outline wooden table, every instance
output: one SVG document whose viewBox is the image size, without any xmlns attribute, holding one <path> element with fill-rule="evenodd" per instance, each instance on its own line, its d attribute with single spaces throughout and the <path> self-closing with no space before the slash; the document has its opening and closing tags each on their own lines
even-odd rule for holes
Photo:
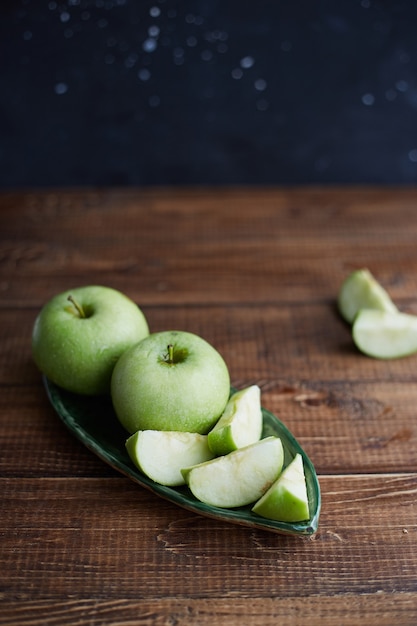
<svg viewBox="0 0 417 626">
<path fill-rule="evenodd" d="M 1 403 L 0 625 L 179 625 L 230 624 L 239 626 L 293 624 L 401 626 L 417 624 L 417 356 L 383 362 L 364 357 L 354 348 L 349 327 L 338 316 L 334 302 L 342 280 L 352 269 L 367 266 L 389 292 L 400 309 L 417 314 L 417 191 L 410 189 L 332 188 L 278 189 L 199 189 L 5 191 L 0 197 Z M 104 284 L 124 291 L 141 306 L 153 331 L 176 328 L 201 334 L 225 356 L 234 386 L 261 385 L 263 405 L 281 418 L 302 445 L 316 467 L 322 489 L 322 510 L 318 532 L 311 537 L 290 537 L 207 519 L 164 501 L 104 464 L 68 432 L 49 405 L 40 376 L 31 359 L 30 340 L 32 325 L 41 306 L 55 293 L 83 284 Z"/>
</svg>

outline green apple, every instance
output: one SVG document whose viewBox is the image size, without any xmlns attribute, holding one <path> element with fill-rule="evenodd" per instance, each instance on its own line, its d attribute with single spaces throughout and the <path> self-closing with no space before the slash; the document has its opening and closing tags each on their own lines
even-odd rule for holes
<svg viewBox="0 0 417 626">
<path fill-rule="evenodd" d="M 259 386 L 253 385 L 233 394 L 227 404 L 224 412 L 212 430 L 208 433 L 208 444 L 211 450 L 217 455 L 222 455 L 227 454 L 232 451 L 258 441 L 262 433 L 263 419 L 260 398 L 261 394 Z"/>
<path fill-rule="evenodd" d="M 83 286 L 56 295 L 43 306 L 35 321 L 32 334 L 32 355 L 37 366 L 52 382 L 65 389 L 79 394 L 92 395 L 110 393 L 110 384 L 113 368 L 121 354 L 149 334 L 148 325 L 144 315 L 135 303 L 122 293 L 109 287 L 97 286 Z"/>
<path fill-rule="evenodd" d="M 381 359 L 392 359 L 411 355 L 417 351 L 417 316 L 404 313 L 393 313 L 368 309 L 364 309 L 356 316 L 352 331 L 353 340 L 358 349 L 368 356 Z"/>
<path fill-rule="evenodd" d="M 225 455 L 192 467 L 182 469 L 183 475 L 193 495 L 199 500 L 212 506 L 230 508 L 247 505 L 260 498 L 261 496 L 277 478 L 281 471 L 283 463 L 284 455 L 281 439 L 271 436 Z"/>
<path fill-rule="evenodd" d="M 198 433 L 167 431 L 145 430 L 131 435 L 126 442 L 126 448 L 132 461 L 140 471 L 157 483 L 167 486 L 177 486 L 184 485 L 185 481 L 181 471 L 184 465 L 192 465 L 201 463 L 213 458 L 213 454 L 208 447 L 207 436 Z"/>
<path fill-rule="evenodd" d="M 364 268 L 352 272 L 343 282 L 338 295 L 338 309 L 342 316 L 348 323 L 352 323 L 359 310 L 364 309 L 375 309 L 392 313 L 398 311 L 397 307 L 392 301 L 388 293 L 375 279 L 368 269 Z"/>
<path fill-rule="evenodd" d="M 162 430 L 207 433 L 217 421 L 224 410 L 230 394 L 230 381 L 228 369 L 224 360 L 217 350 L 200 336 L 184 331 L 165 331 L 152 334 L 141 342 L 124 353 L 114 368 L 111 384 L 111 392 L 113 404 L 117 417 L 126 430 L 132 434 L 139 430 Z"/>
<path fill-rule="evenodd" d="M 287 522 L 297 522 L 304 521 L 309 519 L 309 508 L 306 484 L 302 457 L 299 453 L 294 458 L 286 468 L 282 472 L 276 481 L 257 502 L 251 510 L 261 516 L 273 520 Z"/>
</svg>

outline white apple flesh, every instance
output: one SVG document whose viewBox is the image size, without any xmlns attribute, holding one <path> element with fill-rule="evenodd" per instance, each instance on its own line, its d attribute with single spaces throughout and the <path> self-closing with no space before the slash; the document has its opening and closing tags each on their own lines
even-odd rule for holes
<svg viewBox="0 0 417 626">
<path fill-rule="evenodd" d="M 300 454 L 296 455 L 289 465 L 284 469 L 276 481 L 252 508 L 252 511 L 261 516 L 273 520 L 294 523 L 304 521 L 309 519 L 309 510 L 308 497 L 302 458 Z"/>
<path fill-rule="evenodd" d="M 279 438 L 271 436 L 222 456 L 193 467 L 182 469 L 183 475 L 193 495 L 199 500 L 212 506 L 231 508 L 247 505 L 260 498 L 276 479 L 281 471 L 284 457 L 282 442 Z"/>
<path fill-rule="evenodd" d="M 93 395 L 110 393 L 110 382 L 113 369 L 120 356 L 129 348 L 140 341 L 149 334 L 148 324 L 143 313 L 135 303 L 122 293 L 109 287 L 97 286 L 85 286 L 66 291 L 55 296 L 44 305 L 35 321 L 32 334 L 32 355 L 37 366 L 50 380 L 60 387 L 78 394 Z"/>
<path fill-rule="evenodd" d="M 230 381 L 228 369 L 220 353 L 204 339 L 192 333 L 184 331 L 163 331 L 151 335 L 122 355 L 114 369 L 111 385 L 111 392 L 114 409 L 119 420 L 126 430 L 132 434 L 139 430 L 163 430 L 206 433 L 213 427 L 223 412 L 230 394 Z"/>
<path fill-rule="evenodd" d="M 261 436 L 263 423 L 261 404 L 261 395 L 259 386 L 253 385 L 244 389 L 234 393 L 229 400 L 223 414 L 212 430 L 208 433 L 208 443 L 211 450 L 217 455 L 223 455 L 242 447 L 246 446 L 259 440 Z"/>
<path fill-rule="evenodd" d="M 359 350 L 370 357 L 382 359 L 393 359 L 408 356 L 417 352 L 417 316 L 404 313 L 392 313 L 366 309 L 359 312 L 355 319 L 352 331 L 353 340 Z"/>
<path fill-rule="evenodd" d="M 132 461 L 140 471 L 157 483 L 167 486 L 177 486 L 184 485 L 185 481 L 181 471 L 184 465 L 192 465 L 204 462 L 213 458 L 213 454 L 208 447 L 207 436 L 196 433 L 168 431 L 145 430 L 137 432 L 127 439 L 126 448 Z"/>
</svg>

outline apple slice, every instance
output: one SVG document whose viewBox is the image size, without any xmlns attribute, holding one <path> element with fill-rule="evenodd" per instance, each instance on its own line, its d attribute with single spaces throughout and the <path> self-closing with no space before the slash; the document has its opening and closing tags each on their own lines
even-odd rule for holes
<svg viewBox="0 0 417 626">
<path fill-rule="evenodd" d="M 233 394 L 227 404 L 224 412 L 214 427 L 208 434 L 208 446 L 216 456 L 227 454 L 232 451 L 260 440 L 262 432 L 263 420 L 261 405 L 261 394 L 259 386 L 253 385 Z"/>
<path fill-rule="evenodd" d="M 375 279 L 368 269 L 364 268 L 352 272 L 343 282 L 339 292 L 337 302 L 339 311 L 344 319 L 351 324 L 359 310 L 364 309 L 374 309 L 393 313 L 398 311 L 397 307 L 392 301 L 388 293 Z"/>
<path fill-rule="evenodd" d="M 180 469 L 185 465 L 194 465 L 212 459 L 214 455 L 208 447 L 207 436 L 192 432 L 163 431 L 151 430 L 145 430 L 136 432 L 126 440 L 126 449 L 132 461 L 140 471 L 157 483 L 167 486 L 178 486 L 186 484 Z"/>
<path fill-rule="evenodd" d="M 252 503 L 262 495 L 276 479 L 281 471 L 284 457 L 283 446 L 280 438 L 271 436 L 222 456 L 201 464 L 183 469 L 182 473 L 193 495 L 199 500 L 212 506 L 227 508 L 242 506 Z"/>
<path fill-rule="evenodd" d="M 372 357 L 382 359 L 389 359 L 398 358 L 410 355 L 417 351 L 417 316 L 404 313 L 392 313 L 368 309 L 364 309 L 356 316 L 352 331 L 353 340 L 358 349 L 365 354 Z"/>
<path fill-rule="evenodd" d="M 258 501 L 251 510 L 261 516 L 272 520 L 288 522 L 295 522 L 304 521 L 309 519 L 309 509 L 307 491 L 302 456 L 298 453 L 291 462 L 283 471 L 276 481 Z"/>
</svg>

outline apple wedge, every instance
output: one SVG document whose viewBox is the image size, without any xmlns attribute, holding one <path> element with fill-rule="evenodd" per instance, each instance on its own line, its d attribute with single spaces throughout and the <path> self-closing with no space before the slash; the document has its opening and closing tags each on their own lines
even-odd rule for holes
<svg viewBox="0 0 417 626">
<path fill-rule="evenodd" d="M 397 307 L 392 301 L 388 293 L 377 281 L 367 268 L 353 271 L 343 282 L 339 292 L 337 301 L 339 312 L 346 321 L 351 324 L 354 320 L 359 310 L 364 309 L 374 309 L 393 313 L 398 311 Z"/>
<path fill-rule="evenodd" d="M 309 519 L 309 509 L 306 484 L 302 456 L 297 454 L 289 465 L 284 469 L 276 481 L 258 501 L 251 510 L 262 517 L 278 521 L 289 522 L 297 522 Z"/>
<path fill-rule="evenodd" d="M 227 454 L 232 451 L 258 441 L 261 437 L 263 421 L 261 405 L 261 394 L 259 386 L 253 385 L 233 394 L 229 400 L 222 415 L 214 427 L 208 434 L 208 444 L 213 453 L 218 456 Z"/>
<path fill-rule="evenodd" d="M 262 495 L 276 479 L 281 471 L 284 457 L 283 446 L 280 438 L 271 436 L 222 456 L 201 464 L 183 469 L 182 473 L 193 495 L 199 500 L 212 506 L 230 508 L 247 505 L 259 499 Z"/>
<path fill-rule="evenodd" d="M 169 431 L 144 430 L 136 432 L 126 440 L 126 449 L 132 461 L 141 472 L 159 484 L 167 486 L 178 486 L 186 484 L 180 469 L 186 465 L 194 465 L 212 459 L 214 455 L 208 447 L 207 436 L 196 433 Z"/>
<path fill-rule="evenodd" d="M 358 349 L 368 356 L 381 359 L 391 359 L 409 356 L 417 351 L 417 316 L 404 313 L 393 313 L 368 309 L 364 309 L 356 316 L 352 331 L 353 340 Z"/>
</svg>

